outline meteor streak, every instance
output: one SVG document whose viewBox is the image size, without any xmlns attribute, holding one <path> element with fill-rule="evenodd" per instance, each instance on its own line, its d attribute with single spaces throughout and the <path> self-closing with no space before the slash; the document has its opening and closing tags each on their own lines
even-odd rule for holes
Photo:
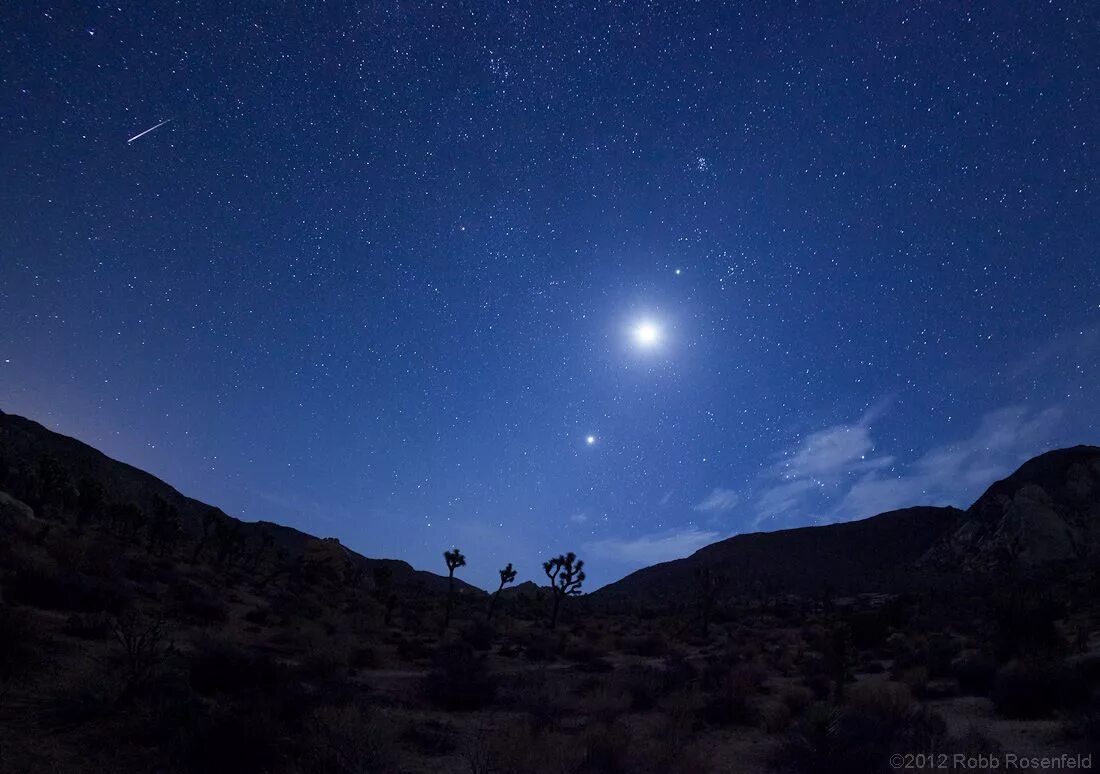
<svg viewBox="0 0 1100 774">
<path fill-rule="evenodd" d="M 157 129 L 167 123 L 171 121 L 171 118 L 165 120 L 127 140 L 127 144 L 133 143 L 134 141 L 151 132 Z"/>
</svg>

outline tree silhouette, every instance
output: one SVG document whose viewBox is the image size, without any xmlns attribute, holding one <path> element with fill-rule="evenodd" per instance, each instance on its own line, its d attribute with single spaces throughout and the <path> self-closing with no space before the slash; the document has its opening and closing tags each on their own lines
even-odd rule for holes
<svg viewBox="0 0 1100 774">
<path fill-rule="evenodd" d="M 448 569 L 448 588 L 444 626 L 444 631 L 449 625 L 452 609 L 454 586 L 454 573 L 457 568 L 466 565 L 466 560 L 462 553 L 456 548 L 450 551 L 445 551 L 443 555 Z"/>
<path fill-rule="evenodd" d="M 583 568 L 584 564 L 583 560 L 578 560 L 573 552 L 545 561 L 543 565 L 544 571 L 551 582 L 554 598 L 551 621 L 551 627 L 555 629 L 561 601 L 565 596 L 576 596 L 581 594 L 581 586 L 586 577 Z"/>
<path fill-rule="evenodd" d="M 517 574 L 513 567 L 512 563 L 508 563 L 507 566 L 499 571 L 500 579 L 500 584 L 497 591 L 493 595 L 491 599 L 486 621 L 491 621 L 498 598 L 505 585 L 512 583 L 515 579 Z"/>
</svg>

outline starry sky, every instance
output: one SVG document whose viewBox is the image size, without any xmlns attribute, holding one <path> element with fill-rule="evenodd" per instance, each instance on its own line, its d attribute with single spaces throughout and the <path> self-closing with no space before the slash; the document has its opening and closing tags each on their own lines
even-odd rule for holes
<svg viewBox="0 0 1100 774">
<path fill-rule="evenodd" d="M 280 521 L 373 555 L 444 573 L 441 551 L 457 544 L 470 560 L 459 576 L 487 587 L 506 562 L 536 580 L 544 557 L 572 549 L 586 559 L 591 588 L 735 533 L 842 521 L 909 504 L 968 504 L 994 479 L 1045 448 L 1100 441 L 1100 155 L 1097 150 L 1100 12 L 1094 3 L 1038 3 L 398 2 L 15 3 L 3 10 L 0 61 L 0 407 L 81 439 L 241 518 Z"/>
</svg>

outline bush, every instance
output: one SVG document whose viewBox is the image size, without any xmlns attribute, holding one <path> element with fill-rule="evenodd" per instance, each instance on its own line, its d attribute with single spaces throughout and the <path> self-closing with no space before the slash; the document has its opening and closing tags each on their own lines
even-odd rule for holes
<svg viewBox="0 0 1100 774">
<path fill-rule="evenodd" d="M 129 600 L 128 596 L 121 587 L 71 570 L 61 570 L 45 562 L 38 562 L 20 567 L 15 573 L 8 587 L 8 592 L 12 600 L 27 605 L 44 609 L 84 612 L 118 612 L 125 608 Z"/>
<path fill-rule="evenodd" d="M 183 738 L 179 742 L 179 751 L 189 771 L 213 774 L 265 774 L 279 769 L 287 755 L 288 735 L 284 726 L 263 707 L 257 707 L 246 713 L 220 709 L 194 718 L 193 725 L 181 730 Z"/>
<path fill-rule="evenodd" d="M 172 597 L 169 607 L 169 613 L 178 620 L 201 626 L 212 626 L 223 623 L 228 619 L 228 611 L 224 603 L 214 594 L 198 584 L 191 582 L 177 584 L 173 589 Z"/>
<path fill-rule="evenodd" d="M 38 634 L 29 617 L 24 611 L 14 609 L 7 605 L 0 605 L 0 689 L 11 680 L 23 675 L 38 663 L 39 658 L 38 641 Z"/>
<path fill-rule="evenodd" d="M 1088 686 L 1073 677 L 1072 673 L 1063 667 L 1046 661 L 1013 661 L 998 671 L 993 687 L 991 696 L 998 712 L 1006 717 L 1017 719 L 1030 719 L 1047 717 L 1057 709 L 1082 704 L 1088 697 Z"/>
<path fill-rule="evenodd" d="M 425 679 L 424 690 L 430 700 L 447 710 L 466 711 L 479 709 L 491 703 L 495 697 L 497 683 L 488 672 L 482 659 L 475 654 L 473 648 L 467 643 L 459 641 L 445 643 L 439 647 L 433 660 L 433 667 Z"/>
<path fill-rule="evenodd" d="M 476 621 L 471 623 L 462 630 L 462 639 L 469 644 L 475 651 L 488 651 L 492 646 L 495 636 L 495 632 L 492 626 L 482 621 Z"/>
<path fill-rule="evenodd" d="M 583 762 L 577 771 L 595 774 L 616 774 L 634 771 L 627 762 L 631 741 L 618 725 L 607 726 L 600 724 L 594 724 L 585 729 L 581 741 L 584 752 Z"/>
<path fill-rule="evenodd" d="M 81 639 L 90 640 L 101 640 L 106 638 L 110 632 L 109 620 L 104 614 L 82 614 L 78 613 L 69 616 L 63 628 L 65 634 Z"/>
<path fill-rule="evenodd" d="M 623 653 L 645 657 L 655 657 L 667 655 L 669 651 L 669 645 L 664 636 L 658 633 L 649 633 L 643 636 L 623 638 L 619 646 Z"/>
<path fill-rule="evenodd" d="M 856 710 L 865 714 L 896 724 L 904 722 L 913 709 L 914 702 L 910 688 L 902 683 L 886 681 L 863 681 L 852 686 L 848 695 L 849 704 Z"/>
<path fill-rule="evenodd" d="M 885 772 L 890 770 L 888 763 L 890 754 L 902 751 L 922 751 L 943 749 L 942 742 L 946 737 L 946 727 L 941 719 L 925 711 L 913 710 L 903 718 L 890 719 L 851 708 L 840 711 L 822 703 L 810 708 L 777 750 L 773 764 L 778 771 L 803 774 L 849 774 L 853 772 Z"/>
<path fill-rule="evenodd" d="M 291 692 L 293 683 L 288 669 L 265 655 L 251 654 L 223 643 L 212 643 L 202 647 L 190 658 L 189 681 L 192 689 L 200 695 L 210 697 L 226 697 L 253 700 Z"/>
<path fill-rule="evenodd" d="M 975 650 L 964 650 L 951 661 L 951 672 L 957 681 L 961 693 L 965 694 L 983 696 L 988 695 L 993 685 L 997 672 L 997 666 L 992 657 Z"/>
<path fill-rule="evenodd" d="M 271 622 L 272 614 L 271 607 L 264 605 L 249 610 L 244 616 L 245 620 L 258 626 L 266 626 Z"/>
<path fill-rule="evenodd" d="M 527 660 L 535 662 L 551 661 L 557 658 L 561 651 L 561 641 L 553 635 L 542 633 L 533 633 L 529 640 L 525 644 L 524 653 Z"/>
<path fill-rule="evenodd" d="M 401 741 L 408 744 L 419 753 L 433 757 L 449 755 L 455 751 L 458 746 L 453 734 L 444 724 L 437 720 L 430 719 L 423 721 L 415 721 L 406 726 L 399 736 Z"/>
<path fill-rule="evenodd" d="M 309 747 L 305 760 L 309 770 L 337 774 L 358 774 L 365 772 L 385 771 L 392 770 L 394 759 L 393 733 L 390 724 L 383 718 L 370 715 L 352 704 L 339 707 L 328 706 L 319 708 L 314 712 L 307 739 Z"/>
<path fill-rule="evenodd" d="M 721 683 L 717 691 L 709 696 L 703 706 L 702 715 L 707 722 L 716 725 L 743 725 L 753 722 L 753 712 L 750 702 L 751 698 L 758 692 L 763 682 L 762 672 L 752 667 L 743 665 L 734 668 Z"/>
</svg>

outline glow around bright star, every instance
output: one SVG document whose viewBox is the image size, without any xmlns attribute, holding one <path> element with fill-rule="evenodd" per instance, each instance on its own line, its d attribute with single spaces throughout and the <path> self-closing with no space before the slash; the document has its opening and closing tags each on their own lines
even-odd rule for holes
<svg viewBox="0 0 1100 774">
<path fill-rule="evenodd" d="M 660 343 L 662 333 L 660 327 L 654 322 L 650 320 L 646 320 L 638 323 L 633 330 L 633 336 L 635 343 L 641 347 L 649 349 L 654 347 Z"/>
</svg>

